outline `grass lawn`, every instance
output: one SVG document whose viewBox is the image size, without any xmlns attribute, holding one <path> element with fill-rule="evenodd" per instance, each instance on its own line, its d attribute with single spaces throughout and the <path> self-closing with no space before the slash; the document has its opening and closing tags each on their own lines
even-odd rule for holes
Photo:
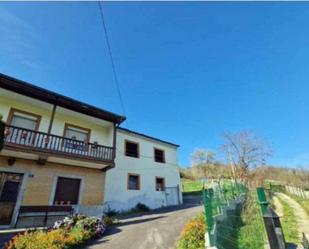
<svg viewBox="0 0 309 249">
<path fill-rule="evenodd" d="M 183 194 L 188 195 L 188 194 L 192 195 L 193 194 L 200 195 L 203 187 L 203 182 L 201 181 L 197 181 L 185 180 L 183 181 L 182 182 L 183 190 Z"/>
<path fill-rule="evenodd" d="M 239 230 L 237 244 L 239 249 L 264 249 L 264 245 L 266 238 L 266 234 L 260 207 L 257 201 L 257 197 L 255 192 L 249 192 L 246 203 L 242 211 L 241 215 L 242 225 Z"/>
<path fill-rule="evenodd" d="M 248 192 L 247 197 L 244 204 L 238 206 L 236 210 L 228 212 L 227 219 L 217 223 L 217 243 L 216 245 L 218 249 L 264 249 L 264 245 L 266 240 L 266 235 L 262 216 L 260 208 L 258 204 L 257 199 L 255 192 Z"/>
<path fill-rule="evenodd" d="M 283 206 L 283 217 L 280 219 L 286 242 L 291 243 L 298 244 L 299 242 L 297 227 L 297 223 L 293 210 L 285 201 L 280 198 L 279 199 Z"/>
</svg>

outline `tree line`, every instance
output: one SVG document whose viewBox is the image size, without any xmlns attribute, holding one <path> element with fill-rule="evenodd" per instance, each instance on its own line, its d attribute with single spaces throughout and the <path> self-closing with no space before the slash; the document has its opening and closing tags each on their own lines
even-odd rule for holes
<svg viewBox="0 0 309 249">
<path fill-rule="evenodd" d="M 228 178 L 247 183 L 249 185 L 261 185 L 266 180 L 278 181 L 284 184 L 285 183 L 293 184 L 300 187 L 309 188 L 309 169 L 291 168 L 281 167 L 270 165 L 266 162 L 272 155 L 272 150 L 267 142 L 262 138 L 258 136 L 251 131 L 243 131 L 235 133 L 228 132 L 223 134 L 223 142 L 219 150 L 224 154 L 224 159 L 218 160 L 214 151 L 203 149 L 196 149 L 191 156 L 191 164 L 189 167 L 181 169 L 181 177 L 190 179 L 217 178 Z"/>
</svg>

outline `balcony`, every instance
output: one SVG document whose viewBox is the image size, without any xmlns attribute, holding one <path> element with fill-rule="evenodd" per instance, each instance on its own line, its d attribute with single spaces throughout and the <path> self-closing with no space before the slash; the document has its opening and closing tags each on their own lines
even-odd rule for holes
<svg viewBox="0 0 309 249">
<path fill-rule="evenodd" d="M 4 148 L 20 151 L 28 153 L 34 153 L 43 154 L 47 156 L 52 156 L 63 157 L 63 158 L 76 160 L 77 159 L 89 161 L 93 161 L 97 163 L 114 163 L 114 148 L 112 147 L 100 145 L 96 143 L 93 143 L 81 141 L 64 137 L 46 133 L 13 126 L 6 125 L 5 129 Z"/>
</svg>

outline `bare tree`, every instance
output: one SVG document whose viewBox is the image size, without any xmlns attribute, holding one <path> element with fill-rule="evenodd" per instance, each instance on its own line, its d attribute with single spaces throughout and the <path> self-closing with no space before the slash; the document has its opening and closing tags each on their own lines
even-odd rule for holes
<svg viewBox="0 0 309 249">
<path fill-rule="evenodd" d="M 195 149 L 193 153 L 191 155 L 191 165 L 194 166 L 204 164 L 210 164 L 214 163 L 215 158 L 215 154 L 212 151 L 203 149 Z"/>
<path fill-rule="evenodd" d="M 237 133 L 231 133 L 229 132 L 224 134 L 224 138 L 225 142 L 222 146 L 223 151 L 226 153 L 227 159 L 231 165 L 234 179 L 239 178 L 247 181 L 248 171 L 250 168 L 254 168 L 256 166 L 265 164 L 265 160 L 272 154 L 270 149 L 264 140 L 256 136 L 253 132 L 249 131 L 242 131 Z"/>
</svg>

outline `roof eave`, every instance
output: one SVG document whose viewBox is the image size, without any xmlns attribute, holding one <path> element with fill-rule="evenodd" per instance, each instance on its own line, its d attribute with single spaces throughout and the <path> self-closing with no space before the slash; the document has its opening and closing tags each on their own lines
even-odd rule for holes
<svg viewBox="0 0 309 249">
<path fill-rule="evenodd" d="M 130 133 L 135 134 L 139 136 L 141 136 L 155 141 L 165 144 L 178 148 L 181 146 L 177 144 L 176 144 L 163 140 L 144 134 L 134 131 L 121 127 L 117 127 L 117 129 Z"/>
<path fill-rule="evenodd" d="M 0 87 L 32 98 L 37 99 L 41 101 L 56 105 L 81 113 L 101 119 L 103 119 L 114 123 L 119 124 L 126 120 L 126 117 L 110 112 L 88 104 L 74 99 L 34 85 L 29 83 L 0 73 Z"/>
</svg>

